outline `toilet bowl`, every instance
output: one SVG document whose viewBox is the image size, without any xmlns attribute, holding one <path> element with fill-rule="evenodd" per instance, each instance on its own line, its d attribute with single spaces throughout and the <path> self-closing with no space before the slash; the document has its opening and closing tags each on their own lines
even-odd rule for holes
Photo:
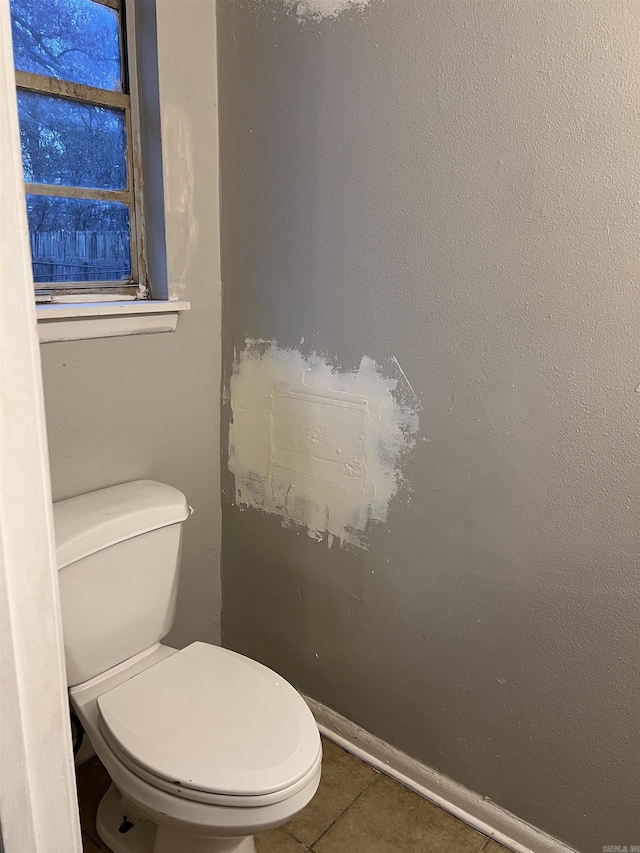
<svg viewBox="0 0 640 853">
<path fill-rule="evenodd" d="M 167 486 L 142 480 L 54 504 L 61 603 L 70 698 L 92 744 L 114 782 L 99 806 L 96 824 L 100 836 L 115 853 L 255 853 L 254 834 L 283 825 L 308 804 L 318 787 L 321 769 L 321 746 L 317 726 L 304 700 L 288 682 L 267 667 L 235 652 L 199 642 L 180 650 L 159 643 L 173 621 L 182 524 L 189 513 L 184 496 Z"/>
</svg>

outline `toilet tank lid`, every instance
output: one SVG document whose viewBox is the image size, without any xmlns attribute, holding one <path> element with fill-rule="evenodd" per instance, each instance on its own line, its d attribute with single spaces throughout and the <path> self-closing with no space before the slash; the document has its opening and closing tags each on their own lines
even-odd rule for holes
<svg viewBox="0 0 640 853">
<path fill-rule="evenodd" d="M 53 503 L 53 512 L 58 570 L 101 550 L 133 537 L 185 520 L 189 514 L 189 507 L 185 497 L 178 489 L 150 480 L 141 480 L 118 485 Z"/>
</svg>

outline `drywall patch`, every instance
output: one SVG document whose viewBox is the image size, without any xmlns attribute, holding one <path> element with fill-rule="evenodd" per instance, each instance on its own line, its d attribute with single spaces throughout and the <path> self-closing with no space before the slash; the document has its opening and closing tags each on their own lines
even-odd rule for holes
<svg viewBox="0 0 640 853">
<path fill-rule="evenodd" d="M 300 22 L 306 19 L 320 20 L 326 18 L 334 18 L 349 8 L 363 8 L 369 5 L 370 0 L 285 0 L 285 4 L 287 8 L 294 9 Z"/>
<path fill-rule="evenodd" d="M 357 371 L 340 372 L 316 353 L 305 357 L 297 350 L 280 348 L 275 342 L 247 339 L 245 349 L 236 353 L 230 388 L 232 415 L 229 440 L 229 467 L 235 478 L 235 503 L 242 508 L 251 507 L 280 515 L 286 525 L 300 525 L 314 538 L 367 549 L 370 522 L 386 522 L 388 505 L 403 483 L 401 462 L 414 445 L 418 428 L 418 400 L 395 358 L 383 366 L 364 356 Z"/>
</svg>

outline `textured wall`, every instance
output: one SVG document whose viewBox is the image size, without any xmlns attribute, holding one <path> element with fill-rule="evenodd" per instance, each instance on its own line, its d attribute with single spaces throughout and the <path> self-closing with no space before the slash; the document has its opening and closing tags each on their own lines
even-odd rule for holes
<svg viewBox="0 0 640 853">
<path fill-rule="evenodd" d="M 362 357 L 398 359 L 422 404 L 419 438 L 403 470 L 409 486 L 392 501 L 386 524 L 372 525 L 369 550 L 329 548 L 271 514 L 235 507 L 233 478 L 224 479 L 224 642 L 283 671 L 297 686 L 391 743 L 586 853 L 597 853 L 607 844 L 640 844 L 638 821 L 640 546 L 640 380 L 638 279 L 640 234 L 640 3 L 617 0 L 548 0 L 513 2 L 377 0 L 352 4 L 338 0 L 218 0 L 223 227 L 222 234 L 226 372 L 247 336 L 322 354 L 343 369 L 357 367 Z"/>
<path fill-rule="evenodd" d="M 218 227 L 218 177 L 214 0 L 158 0 L 157 9 L 159 82 L 163 126 L 165 215 L 167 226 L 168 283 L 173 295 L 190 300 L 193 310 L 180 316 L 176 333 L 51 344 L 41 346 L 54 499 L 59 499 L 128 480 L 150 477 L 182 489 L 196 511 L 185 526 L 181 582 L 176 623 L 168 641 L 181 645 L 198 639 L 218 641 L 220 630 L 219 554 L 220 546 L 219 469 L 220 302 Z"/>
</svg>

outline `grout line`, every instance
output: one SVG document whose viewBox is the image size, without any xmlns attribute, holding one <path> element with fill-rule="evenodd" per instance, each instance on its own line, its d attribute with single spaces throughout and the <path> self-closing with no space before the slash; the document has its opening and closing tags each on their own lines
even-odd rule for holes
<svg viewBox="0 0 640 853">
<path fill-rule="evenodd" d="M 284 833 L 284 835 L 294 842 L 297 846 L 301 848 L 307 853 L 311 849 L 303 842 L 302 842 L 290 833 L 282 826 L 275 830 Z"/>
<path fill-rule="evenodd" d="M 377 772 L 376 776 L 368 783 L 338 815 L 314 840 L 311 844 L 309 848 L 312 852 L 315 845 L 340 821 L 352 807 L 375 783 L 379 779 L 381 774 Z"/>
<path fill-rule="evenodd" d="M 297 844 L 301 845 L 307 849 L 308 849 L 307 845 L 301 841 L 297 838 L 283 826 L 278 829 Z"/>
<path fill-rule="evenodd" d="M 281 826 L 278 831 L 282 832 L 285 835 L 299 846 L 301 846 L 306 850 L 310 849 L 306 844 L 306 843 L 301 841 L 288 831 L 285 826 Z"/>
</svg>

